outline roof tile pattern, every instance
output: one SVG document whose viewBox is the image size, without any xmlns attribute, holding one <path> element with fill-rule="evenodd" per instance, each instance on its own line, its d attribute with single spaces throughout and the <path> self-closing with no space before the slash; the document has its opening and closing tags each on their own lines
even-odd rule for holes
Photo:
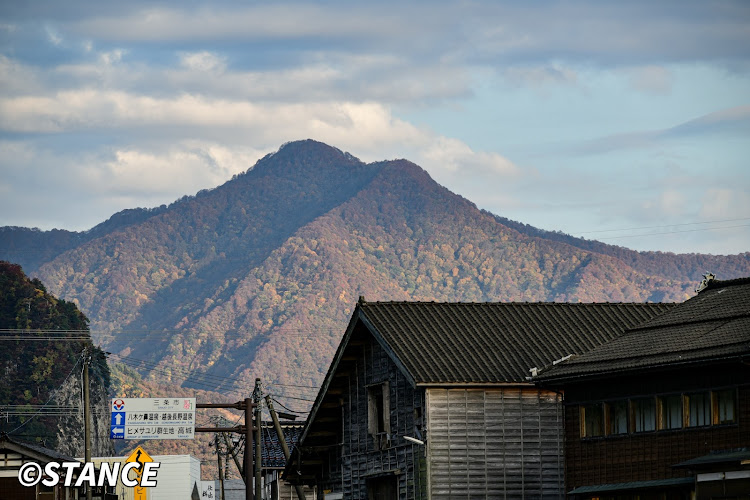
<svg viewBox="0 0 750 500">
<path fill-rule="evenodd" d="M 417 383 L 502 383 L 525 382 L 531 367 L 542 367 L 570 354 L 584 353 L 620 335 L 625 329 L 644 322 L 672 308 L 673 304 L 594 303 L 450 303 L 425 302 L 362 302 L 360 306 L 363 316 L 385 341 Z"/>
<path fill-rule="evenodd" d="M 264 422 L 261 428 L 262 435 L 261 444 L 262 467 L 267 468 L 275 468 L 284 469 L 286 462 L 282 448 L 274 427 L 271 423 Z M 303 428 L 303 424 L 288 424 L 284 423 L 282 426 L 285 440 L 290 451 L 296 446 Z"/>
<path fill-rule="evenodd" d="M 678 363 L 697 362 L 733 356 L 750 356 L 750 278 L 715 282 L 706 289 L 694 297 L 679 305 L 668 312 L 627 331 L 620 337 L 585 354 L 550 368 L 539 376 L 538 380 L 553 380 L 661 366 Z"/>
</svg>

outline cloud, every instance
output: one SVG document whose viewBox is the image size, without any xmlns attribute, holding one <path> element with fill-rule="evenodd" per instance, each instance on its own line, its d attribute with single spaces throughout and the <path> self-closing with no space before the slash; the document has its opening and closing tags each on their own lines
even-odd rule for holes
<svg viewBox="0 0 750 500">
<path fill-rule="evenodd" d="M 482 173 L 504 179 L 511 177 L 518 177 L 522 171 L 509 160 L 496 153 L 482 152 L 477 153 L 462 141 L 444 137 L 438 137 L 420 154 L 434 165 L 438 165 L 440 170 L 456 174 L 462 176 L 467 175 L 467 170 L 474 174 Z"/>
<path fill-rule="evenodd" d="M 153 46 L 221 47 L 237 54 L 238 49 L 249 51 L 228 64 L 261 59 L 256 55 L 272 49 L 274 55 L 269 67 L 298 66 L 301 54 L 336 53 L 379 55 L 396 52 L 413 66 L 480 66 L 499 69 L 543 66 L 550 61 L 564 61 L 566 65 L 610 68 L 624 66 L 662 66 L 679 62 L 703 62 L 729 64 L 748 59 L 746 21 L 750 16 L 750 8 L 746 2 L 724 2 L 720 7 L 704 2 L 662 2 L 638 1 L 614 3 L 577 0 L 566 2 L 546 2 L 540 5 L 511 2 L 432 2 L 428 5 L 397 2 L 373 4 L 344 2 L 309 3 L 285 2 L 246 4 L 224 1 L 205 4 L 133 2 L 93 6 L 88 2 L 69 2 L 67 12 L 49 4 L 46 9 L 8 6 L 7 19 L 26 24 L 43 18 L 65 39 L 96 40 L 105 46 Z"/>
<path fill-rule="evenodd" d="M 659 193 L 655 199 L 644 200 L 641 205 L 643 211 L 655 215 L 655 219 L 663 219 L 665 217 L 679 217 L 687 212 L 688 201 L 684 192 L 679 191 L 672 189 L 668 189 Z"/>
<path fill-rule="evenodd" d="M 204 72 L 208 72 L 223 73 L 226 68 L 226 58 L 217 55 L 207 51 L 200 51 L 202 52 L 190 53 L 182 53 L 180 58 L 181 60 L 181 65 L 189 70 Z"/>
<path fill-rule="evenodd" d="M 649 65 L 636 68 L 630 70 L 630 85 L 635 89 L 646 94 L 661 95 L 665 95 L 671 93 L 673 82 L 673 77 L 670 71 L 666 68 L 662 66 Z"/>
<path fill-rule="evenodd" d="M 735 219 L 739 216 L 750 217 L 750 194 L 743 189 L 731 188 L 707 188 L 699 201 L 700 205 L 700 215 L 703 220 L 716 220 Z"/>
<path fill-rule="evenodd" d="M 576 71 L 570 68 L 557 64 L 541 66 L 531 67 L 522 67 L 518 66 L 509 68 L 503 73 L 505 79 L 513 85 L 520 87 L 525 87 L 529 86 L 536 87 L 552 84 L 576 85 L 578 78 Z"/>
<path fill-rule="evenodd" d="M 750 125 L 750 111 L 742 100 L 750 68 L 750 44 L 746 24 L 750 11 L 748 2 L 593 2 L 586 0 L 532 4 L 513 2 L 452 2 L 364 4 L 338 1 L 316 3 L 152 2 L 41 1 L 0 4 L 0 88 L 0 193 L 0 213 L 18 222 L 23 190 L 45 193 L 33 210 L 38 220 L 68 227 L 84 211 L 90 226 L 122 208 L 159 204 L 223 182 L 284 142 L 311 137 L 349 151 L 366 161 L 405 157 L 425 167 L 441 184 L 498 213 L 513 206 L 515 218 L 556 230 L 571 220 L 589 228 L 608 222 L 624 228 L 655 217 L 682 218 L 696 215 L 700 205 L 707 214 L 742 209 L 744 198 L 733 190 L 747 180 L 738 167 Z M 668 176 L 653 163 L 656 154 L 675 156 L 688 171 L 710 168 L 734 177 L 733 182 Z M 732 140 L 730 152 L 711 149 Z M 698 118 L 685 122 L 686 112 Z"/>
<path fill-rule="evenodd" d="M 520 169 L 499 154 L 474 150 L 461 141 L 443 136 L 396 118 L 388 107 L 376 102 L 327 101 L 300 103 L 252 102 L 244 100 L 217 99 L 199 95 L 182 95 L 174 97 L 153 97 L 112 90 L 87 89 L 61 92 L 50 96 L 34 96 L 0 99 L 0 126 L 7 131 L 28 134 L 53 134 L 62 137 L 79 134 L 104 135 L 103 146 L 86 148 L 83 152 L 60 144 L 54 151 L 32 141 L 7 146 L 0 160 L 5 169 L 16 172 L 34 172 L 32 186 L 43 192 L 53 192 L 60 186 L 77 193 L 76 199 L 88 197 L 87 205 L 96 202 L 112 212 L 133 206 L 167 203 L 180 196 L 215 186 L 249 167 L 267 152 L 290 140 L 313 138 L 350 151 L 366 161 L 405 157 L 417 162 L 435 176 L 437 180 L 470 197 L 473 186 L 486 187 L 500 179 L 509 180 L 520 176 Z M 112 214 L 100 210 L 86 210 L 88 218 L 75 224 L 79 229 L 89 227 Z M 42 174 L 47 169 L 54 170 L 58 178 L 53 183 Z M 214 62 L 210 56 L 201 55 L 191 63 Z M 42 203 L 60 203 L 53 194 Z M 485 195 L 499 194 L 493 187 Z M 252 148 L 246 146 L 248 137 L 252 137 Z"/>
<path fill-rule="evenodd" d="M 720 133 L 727 134 L 746 134 L 750 129 L 750 105 L 746 106 L 738 106 L 710 113 L 666 129 L 639 131 L 608 136 L 587 141 L 569 151 L 575 154 L 599 154 L 608 153 L 619 150 L 637 149 L 653 147 L 665 141 L 684 137 L 697 136 Z"/>
</svg>

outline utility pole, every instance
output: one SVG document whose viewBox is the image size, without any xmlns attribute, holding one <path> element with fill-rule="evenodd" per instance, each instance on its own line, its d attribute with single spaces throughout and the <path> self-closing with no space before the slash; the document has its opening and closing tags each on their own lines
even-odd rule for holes
<svg viewBox="0 0 750 500">
<path fill-rule="evenodd" d="M 221 459 L 221 453 L 218 435 L 219 434 L 215 434 L 215 442 L 214 442 L 217 455 L 219 480 L 220 482 L 221 500 L 225 500 L 224 480 L 222 460 Z"/>
<path fill-rule="evenodd" d="M 290 456 L 290 452 L 282 429 L 273 405 L 270 395 L 266 395 L 265 400 L 270 414 L 286 461 L 288 462 Z M 299 500 L 306 500 L 302 486 L 295 484 L 294 487 Z"/>
<path fill-rule="evenodd" d="M 253 458 L 248 443 L 252 443 L 253 430 L 251 413 L 254 406 L 251 397 L 243 400 L 232 404 L 196 403 L 196 409 L 219 408 L 231 408 L 239 410 L 244 410 L 245 421 L 245 425 L 230 427 L 195 427 L 195 432 L 235 432 L 244 434 L 246 440 L 243 473 L 243 479 L 245 483 L 245 500 L 253 500 L 253 489 L 251 486 L 252 481 L 250 474 L 252 467 Z"/>
<path fill-rule="evenodd" d="M 91 354 L 87 346 L 83 352 L 83 382 L 84 404 L 84 461 L 87 463 L 91 462 L 91 433 L 90 418 L 91 416 L 90 401 L 89 367 L 91 360 Z M 86 485 L 86 500 L 92 500 L 92 489 L 91 485 Z"/>
<path fill-rule="evenodd" d="M 242 466 L 239 461 L 237 457 L 237 452 L 238 454 L 237 447 L 232 443 L 231 443 L 226 434 L 227 433 L 222 433 L 222 436 L 229 453 L 232 457 L 239 473 L 244 479 L 244 472 Z"/>
<path fill-rule="evenodd" d="M 261 432 L 261 413 L 260 402 L 262 395 L 262 388 L 260 378 L 256 378 L 254 391 L 253 392 L 253 401 L 255 404 L 255 485 L 255 496 L 256 500 L 261 500 L 262 496 L 262 487 L 261 483 L 262 471 Z"/>
</svg>

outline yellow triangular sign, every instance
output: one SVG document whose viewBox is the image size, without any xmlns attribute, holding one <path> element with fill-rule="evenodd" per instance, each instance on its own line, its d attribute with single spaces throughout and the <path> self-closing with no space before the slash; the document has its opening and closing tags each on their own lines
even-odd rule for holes
<svg viewBox="0 0 750 500">
<path fill-rule="evenodd" d="M 152 457 L 139 445 L 131 454 L 126 460 L 126 463 L 133 462 L 145 463 L 149 462 L 153 462 Z"/>
<path fill-rule="evenodd" d="M 142 464 L 135 472 L 136 472 L 138 482 L 140 483 L 143 464 L 153 461 L 152 457 L 139 445 L 126 460 L 126 463 L 135 462 Z M 134 500 L 147 500 L 148 496 L 147 489 L 139 485 L 134 488 L 133 492 L 134 494 Z"/>
</svg>

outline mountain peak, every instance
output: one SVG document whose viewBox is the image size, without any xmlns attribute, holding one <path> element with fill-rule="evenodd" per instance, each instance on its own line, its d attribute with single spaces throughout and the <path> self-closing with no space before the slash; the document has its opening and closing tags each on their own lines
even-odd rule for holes
<svg viewBox="0 0 750 500">
<path fill-rule="evenodd" d="M 359 159 L 349 153 L 319 141 L 311 139 L 305 139 L 284 143 L 279 149 L 276 155 L 282 154 L 287 155 L 314 155 L 324 157 L 337 157 L 335 158 L 361 163 Z"/>
</svg>

